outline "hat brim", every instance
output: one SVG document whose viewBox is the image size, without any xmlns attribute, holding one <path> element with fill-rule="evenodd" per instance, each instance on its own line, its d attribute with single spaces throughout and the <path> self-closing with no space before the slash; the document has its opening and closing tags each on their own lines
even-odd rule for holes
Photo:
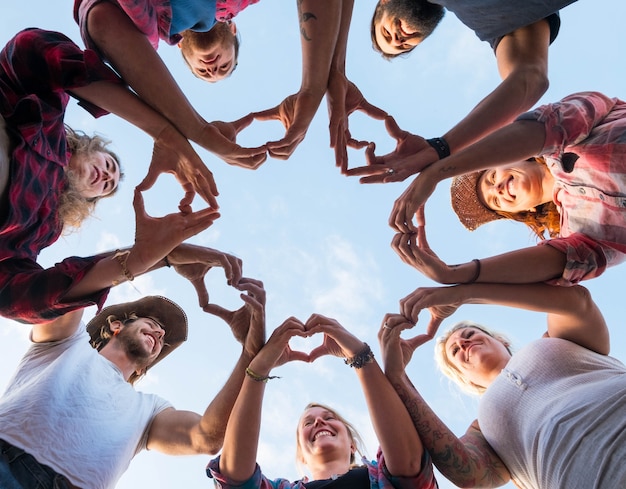
<svg viewBox="0 0 626 489">
<path fill-rule="evenodd" d="M 151 368 L 187 340 L 188 328 L 187 316 L 180 306 L 169 299 L 161 296 L 147 296 L 136 301 L 108 306 L 104 308 L 90 320 L 86 328 L 93 342 L 99 338 L 101 328 L 107 324 L 107 317 L 113 315 L 121 320 L 133 313 L 139 317 L 148 317 L 156 319 L 165 331 L 164 345 L 159 355 L 150 366 Z"/>
</svg>

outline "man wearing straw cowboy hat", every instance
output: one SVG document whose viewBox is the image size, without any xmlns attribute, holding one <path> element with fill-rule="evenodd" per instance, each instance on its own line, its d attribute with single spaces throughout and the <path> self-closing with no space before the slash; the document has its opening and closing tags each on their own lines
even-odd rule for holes
<svg viewBox="0 0 626 489">
<path fill-rule="evenodd" d="M 23 358 L 5 393 L 0 399 L 0 485 L 3 489 L 58 488 L 113 488 L 136 453 L 145 448 L 173 455 L 196 454 L 214 454 L 221 448 L 226 424 L 243 379 L 246 367 L 264 342 L 264 316 L 265 292 L 261 282 L 243 277 L 238 284 L 245 305 L 234 313 L 216 306 L 215 314 L 225 319 L 243 345 L 242 353 L 230 377 L 203 414 L 175 409 L 169 402 L 156 395 L 136 391 L 132 384 L 187 339 L 187 318 L 185 312 L 171 300 L 160 296 L 148 296 L 136 301 L 106 307 L 85 326 L 81 320 L 82 310 L 74 311 L 48 323 L 34 325 L 31 334 L 32 345 Z"/>
</svg>

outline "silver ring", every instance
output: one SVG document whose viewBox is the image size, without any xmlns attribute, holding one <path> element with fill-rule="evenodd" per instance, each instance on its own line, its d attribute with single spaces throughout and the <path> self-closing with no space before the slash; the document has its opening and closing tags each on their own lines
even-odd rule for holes
<svg viewBox="0 0 626 489">
<path fill-rule="evenodd" d="M 395 172 L 396 171 L 392 168 L 388 168 L 390 169 L 387 169 L 386 173 L 389 174 L 394 174 Z"/>
<path fill-rule="evenodd" d="M 383 328 L 386 329 L 393 329 L 390 326 L 389 327 L 386 321 L 383 325 Z"/>
</svg>

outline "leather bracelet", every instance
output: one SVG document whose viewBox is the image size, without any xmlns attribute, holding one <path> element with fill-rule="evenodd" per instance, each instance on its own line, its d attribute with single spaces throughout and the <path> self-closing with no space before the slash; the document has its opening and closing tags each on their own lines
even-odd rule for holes
<svg viewBox="0 0 626 489">
<path fill-rule="evenodd" d="M 481 271 L 481 263 L 479 259 L 473 259 L 472 262 L 476 264 L 476 268 L 475 272 L 473 276 L 469 281 L 465 282 L 465 284 L 472 284 L 476 282 L 480 275 Z"/>
<path fill-rule="evenodd" d="M 435 149 L 440 159 L 446 158 L 446 157 L 450 156 L 450 151 L 449 146 L 445 139 L 441 137 L 437 137 L 435 138 L 427 139 L 426 141 L 431 147 Z"/>
</svg>

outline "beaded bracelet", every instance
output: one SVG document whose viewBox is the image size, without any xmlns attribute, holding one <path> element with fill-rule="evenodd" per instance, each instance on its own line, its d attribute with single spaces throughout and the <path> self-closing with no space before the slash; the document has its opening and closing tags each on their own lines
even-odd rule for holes
<svg viewBox="0 0 626 489">
<path fill-rule="evenodd" d="M 441 137 L 434 138 L 428 139 L 426 141 L 430 146 L 434 148 L 438 155 L 440 160 L 447 157 L 450 156 L 450 151 L 449 146 L 445 139 Z"/>
<path fill-rule="evenodd" d="M 344 363 L 349 366 L 357 369 L 362 368 L 365 364 L 370 363 L 374 361 L 374 355 L 371 349 L 367 343 L 364 343 L 364 347 L 362 350 L 352 357 L 344 359 Z"/>
<path fill-rule="evenodd" d="M 248 367 L 247 367 L 245 371 L 246 375 L 250 377 L 253 380 L 257 382 L 261 382 L 265 383 L 269 382 L 267 381 L 271 379 L 281 378 L 278 376 L 262 376 L 257 374 Z"/>
</svg>

